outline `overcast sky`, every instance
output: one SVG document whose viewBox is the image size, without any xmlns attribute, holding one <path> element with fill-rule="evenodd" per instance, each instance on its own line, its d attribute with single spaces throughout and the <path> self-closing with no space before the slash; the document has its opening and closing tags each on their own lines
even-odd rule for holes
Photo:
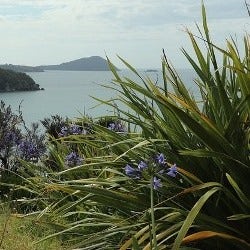
<svg viewBox="0 0 250 250">
<path fill-rule="evenodd" d="M 198 34 L 195 29 L 195 23 L 201 23 L 201 0 L 196 0 L 0 0 L 0 32 L 1 36 L 0 43 L 0 64 L 5 63 L 29 65 L 55 64 L 93 55 L 105 56 L 105 52 L 117 66 L 121 66 L 116 57 L 116 53 L 138 68 L 159 68 L 161 65 L 162 47 L 171 61 L 176 67 L 186 67 L 186 61 L 180 51 L 180 47 L 190 48 L 188 38 L 184 31 L 184 27 L 188 27 Z M 204 0 L 207 9 L 207 13 L 212 36 L 219 45 L 223 45 L 226 38 L 237 35 L 239 42 L 245 32 L 249 31 L 250 19 L 244 4 L 244 0 Z"/>
</svg>

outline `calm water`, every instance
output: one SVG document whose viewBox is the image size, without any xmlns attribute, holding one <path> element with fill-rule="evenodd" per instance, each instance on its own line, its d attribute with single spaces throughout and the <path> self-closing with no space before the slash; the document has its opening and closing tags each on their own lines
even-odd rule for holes
<svg viewBox="0 0 250 250">
<path fill-rule="evenodd" d="M 111 80 L 114 78 L 111 72 L 94 71 L 47 71 L 43 72 L 28 73 L 45 91 L 18 92 L 8 93 L 0 93 L 0 99 L 4 101 L 7 105 L 11 105 L 13 111 L 18 109 L 20 103 L 24 118 L 27 124 L 41 120 L 52 115 L 58 114 L 64 117 L 67 116 L 71 118 L 78 117 L 82 114 L 87 114 L 93 117 L 109 114 L 112 112 L 111 108 L 103 105 L 95 107 L 99 103 L 90 96 L 93 96 L 105 100 L 117 97 L 115 91 L 102 87 L 100 84 L 111 85 Z M 192 86 L 192 73 L 186 70 L 182 71 L 183 77 L 187 82 L 188 85 Z M 146 74 L 155 80 L 158 78 L 159 85 L 162 81 L 160 72 L 151 72 Z M 130 71 L 124 70 L 118 73 L 131 78 L 134 78 Z"/>
</svg>

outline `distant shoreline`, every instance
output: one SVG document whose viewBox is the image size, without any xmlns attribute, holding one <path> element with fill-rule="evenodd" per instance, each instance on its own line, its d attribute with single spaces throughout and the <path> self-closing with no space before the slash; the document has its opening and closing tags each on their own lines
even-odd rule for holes
<svg viewBox="0 0 250 250">
<path fill-rule="evenodd" d="M 88 57 L 82 58 L 67 62 L 64 62 L 60 64 L 52 65 L 28 66 L 20 65 L 4 64 L 0 65 L 0 68 L 11 70 L 18 72 L 28 73 L 35 72 L 43 72 L 46 70 L 50 70 L 71 71 L 110 71 L 109 64 L 107 60 L 99 56 L 90 56 L 92 57 Z M 118 68 L 114 66 L 116 70 L 120 70 Z"/>
</svg>

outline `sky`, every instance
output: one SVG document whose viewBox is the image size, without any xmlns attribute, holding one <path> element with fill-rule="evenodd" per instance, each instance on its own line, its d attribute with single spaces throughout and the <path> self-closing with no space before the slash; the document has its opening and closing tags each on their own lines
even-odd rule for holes
<svg viewBox="0 0 250 250">
<path fill-rule="evenodd" d="M 201 0 L 0 0 L 0 32 L 1 36 L 0 43 L 0 64 L 8 63 L 34 66 L 48 64 L 56 64 L 94 55 L 105 57 L 107 55 L 116 66 L 123 67 L 117 56 L 118 54 L 136 68 L 160 68 L 163 47 L 170 62 L 177 68 L 187 68 L 187 61 L 181 52 L 182 46 L 191 52 L 191 46 L 185 30 L 187 28 L 197 34 L 196 24 L 201 25 Z M 244 0 L 204 0 L 211 34 L 214 42 L 220 46 L 225 47 L 225 40 L 231 36 L 236 37 L 240 45 L 242 38 L 249 30 L 250 19 L 245 6 Z"/>
</svg>

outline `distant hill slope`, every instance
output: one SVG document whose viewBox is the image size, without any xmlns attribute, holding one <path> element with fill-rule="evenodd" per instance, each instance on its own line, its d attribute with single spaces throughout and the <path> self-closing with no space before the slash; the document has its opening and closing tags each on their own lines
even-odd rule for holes
<svg viewBox="0 0 250 250">
<path fill-rule="evenodd" d="M 56 65 L 52 65 L 30 66 L 18 65 L 8 64 L 4 64 L 0 65 L 0 68 L 8 70 L 12 70 L 18 72 L 42 72 L 45 70 L 52 70 L 73 71 L 110 71 L 107 60 L 99 56 L 92 56 L 90 57 L 82 58 L 75 60 L 63 63 Z"/>
<path fill-rule="evenodd" d="M 43 72 L 44 70 L 39 67 L 26 66 L 20 65 L 6 64 L 2 64 L 1 66 L 0 64 L 0 68 L 8 70 L 12 70 L 18 72 Z"/>
<path fill-rule="evenodd" d="M 2 69 L 0 67 L 0 92 L 6 92 L 23 91 L 27 91 L 40 90 L 40 89 L 39 85 L 35 83 L 35 82 L 31 77 L 24 73 L 16 72 L 15 71 Z"/>
<path fill-rule="evenodd" d="M 52 70 L 79 71 L 109 71 L 108 62 L 103 58 L 99 56 L 90 56 L 92 57 L 83 58 L 59 64 L 60 65 L 42 65 L 38 67 L 45 70 Z"/>
</svg>

